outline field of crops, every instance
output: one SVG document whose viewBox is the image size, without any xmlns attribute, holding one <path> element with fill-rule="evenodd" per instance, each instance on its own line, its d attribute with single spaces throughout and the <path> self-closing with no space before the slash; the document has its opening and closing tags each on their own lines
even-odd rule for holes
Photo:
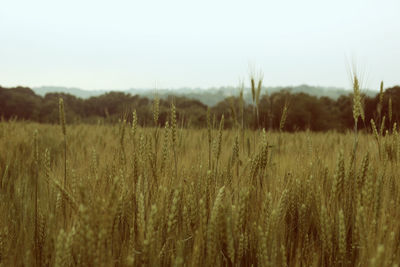
<svg viewBox="0 0 400 267">
<path fill-rule="evenodd" d="M 400 135 L 396 129 L 378 129 L 375 134 L 357 133 L 293 133 L 256 131 L 235 129 L 223 130 L 223 120 L 212 123 L 210 119 L 206 129 L 182 129 L 177 126 L 173 105 L 170 118 L 166 126 L 155 128 L 140 128 L 135 117 L 130 121 L 121 120 L 120 125 L 68 125 L 61 119 L 61 126 L 9 121 L 0 124 L 0 266 L 240 266 L 398 266 L 400 260 Z"/>
</svg>

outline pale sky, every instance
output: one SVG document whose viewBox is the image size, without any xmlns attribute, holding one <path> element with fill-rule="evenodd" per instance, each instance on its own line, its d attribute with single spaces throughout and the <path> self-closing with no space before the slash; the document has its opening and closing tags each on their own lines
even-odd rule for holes
<svg viewBox="0 0 400 267">
<path fill-rule="evenodd" d="M 154 88 L 156 81 L 159 88 L 236 86 L 240 78 L 248 78 L 249 64 L 263 71 L 266 86 L 282 86 L 303 84 L 344 87 L 350 87 L 348 69 L 349 61 L 355 61 L 364 75 L 366 88 L 378 89 L 380 80 L 384 80 L 386 86 L 400 85 L 400 0 L 266 0 L 262 1 L 174 0 L 149 1 L 123 0 L 104 1 L 98 0 L 0 0 L 0 86 L 34 86 L 51 85 L 97 89 Z"/>
</svg>

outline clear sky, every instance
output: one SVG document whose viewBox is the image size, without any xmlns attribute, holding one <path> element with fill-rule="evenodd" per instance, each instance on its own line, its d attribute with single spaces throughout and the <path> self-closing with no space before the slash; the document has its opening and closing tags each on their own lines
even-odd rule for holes
<svg viewBox="0 0 400 267">
<path fill-rule="evenodd" d="M 384 80 L 387 87 L 400 83 L 400 0 L 266 0 L 262 1 L 174 0 L 106 0 L 0 0 L 0 86 L 24 85 L 29 86 L 55 85 L 90 89 L 105 89 L 154 88 L 156 81 L 159 88 L 202 87 L 237 85 L 239 78 L 248 78 L 249 64 L 263 71 L 266 85 L 270 86 L 303 84 L 344 87 L 349 87 L 348 62 L 355 61 L 364 75 L 364 85 L 372 89 L 378 88 L 380 80 Z"/>
</svg>

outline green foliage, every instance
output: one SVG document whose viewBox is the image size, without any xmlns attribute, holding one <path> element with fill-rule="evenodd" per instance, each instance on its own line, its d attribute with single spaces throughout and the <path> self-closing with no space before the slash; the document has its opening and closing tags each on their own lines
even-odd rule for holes
<svg viewBox="0 0 400 267">
<path fill-rule="evenodd" d="M 224 114 L 225 120 L 224 128 L 234 128 L 243 124 L 244 128 L 261 128 L 278 130 L 283 108 L 286 102 L 290 103 L 285 124 L 285 131 L 297 131 L 301 130 L 322 131 L 332 130 L 343 131 L 353 129 L 354 123 L 352 105 L 353 98 L 352 94 L 342 96 L 336 99 L 323 96 L 318 97 L 301 92 L 297 92 L 288 88 L 271 94 L 259 96 L 258 107 L 258 116 L 254 111 L 254 105 L 241 102 L 239 95 L 227 97 L 210 108 L 211 113 L 219 118 Z M 142 126 L 154 126 L 153 107 L 153 102 L 146 97 L 119 92 L 111 92 L 98 96 L 82 99 L 69 94 L 61 93 L 49 93 L 42 97 L 35 94 L 30 88 L 20 87 L 8 89 L 0 87 L 0 117 L 6 120 L 14 119 L 35 121 L 54 124 L 58 122 L 58 99 L 63 97 L 67 111 L 66 120 L 72 124 L 81 122 L 90 123 L 116 123 L 123 113 L 130 122 L 132 110 L 136 110 L 139 119 L 138 124 Z M 180 127 L 190 127 L 201 128 L 207 126 L 206 119 L 207 106 L 200 101 L 181 96 L 170 96 L 160 98 L 158 125 L 164 125 L 169 119 L 170 103 L 175 102 L 177 122 Z M 400 87 L 396 86 L 372 97 L 365 95 L 361 95 L 361 103 L 367 123 L 373 118 L 380 126 L 382 117 L 386 116 L 384 128 L 389 129 L 393 123 L 400 121 L 400 110 L 395 108 L 390 111 L 389 101 L 394 108 L 400 106 Z M 358 120 L 358 129 L 362 130 L 368 128 L 364 121 Z"/>
</svg>

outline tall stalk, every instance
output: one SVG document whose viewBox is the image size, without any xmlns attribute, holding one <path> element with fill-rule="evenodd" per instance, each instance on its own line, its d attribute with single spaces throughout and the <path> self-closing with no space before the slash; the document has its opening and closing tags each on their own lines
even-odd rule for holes
<svg viewBox="0 0 400 267">
<path fill-rule="evenodd" d="M 60 98 L 59 101 L 59 121 L 61 128 L 63 136 L 64 156 L 64 175 L 63 186 L 65 190 L 67 186 L 67 149 L 66 130 L 66 121 L 65 116 L 64 103 L 62 98 Z M 63 207 L 64 223 L 64 227 L 66 227 L 66 207 L 64 201 L 63 202 Z"/>
<path fill-rule="evenodd" d="M 174 104 L 172 104 L 171 107 L 171 131 L 172 145 L 174 157 L 175 173 L 175 178 L 177 181 L 178 168 L 177 157 L 176 153 L 177 133 L 177 129 L 176 112 L 176 108 Z"/>
<path fill-rule="evenodd" d="M 357 126 L 358 124 L 358 120 L 360 116 L 363 117 L 363 112 L 362 108 L 361 101 L 360 87 L 359 80 L 356 74 L 354 74 L 353 77 L 353 109 L 354 129 L 354 145 L 353 150 L 354 160 L 353 164 L 354 172 L 355 175 L 356 171 L 356 154 L 358 143 L 358 130 Z"/>
<path fill-rule="evenodd" d="M 34 162 L 35 168 L 34 187 L 35 205 L 35 223 L 34 221 L 35 227 L 34 239 L 35 245 L 35 253 L 36 265 L 39 266 L 41 265 L 39 246 L 38 231 L 38 189 L 39 167 L 39 160 L 38 139 L 38 132 L 39 131 L 35 130 L 34 135 Z"/>
<path fill-rule="evenodd" d="M 208 108 L 207 111 L 207 126 L 208 144 L 208 169 L 211 170 L 211 166 L 212 162 L 211 161 L 212 139 L 212 130 L 211 119 L 210 108 Z"/>
<path fill-rule="evenodd" d="M 154 155 L 155 153 L 154 160 L 154 168 L 157 168 L 158 149 L 159 133 L 159 108 L 160 100 L 158 94 L 156 93 L 154 97 L 153 104 L 153 118 L 155 127 L 154 132 Z"/>
</svg>

